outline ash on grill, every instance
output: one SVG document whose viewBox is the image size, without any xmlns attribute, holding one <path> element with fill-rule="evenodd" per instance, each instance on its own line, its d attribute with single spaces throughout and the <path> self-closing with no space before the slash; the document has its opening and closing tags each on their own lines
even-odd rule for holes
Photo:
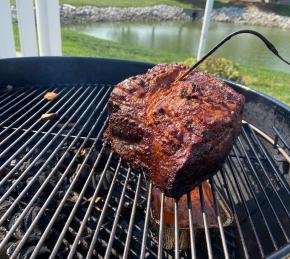
<svg viewBox="0 0 290 259">
<path fill-rule="evenodd" d="M 33 252 L 36 245 L 55 211 L 84 161 L 86 153 L 85 147 L 78 156 L 75 164 L 67 175 L 41 218 L 29 236 L 28 240 L 19 253 L 18 258 L 29 258 Z M 60 234 L 58 230 L 62 230 L 70 213 L 77 200 L 87 178 L 99 153 L 95 150 L 81 169 L 79 178 L 48 236 L 38 255 L 39 258 L 48 258 Z M 9 241 L 6 247 L 6 254 L 0 258 L 9 258 L 35 218 L 40 209 L 73 158 L 78 149 L 79 145 L 75 145 L 66 156 L 65 160 L 60 165 L 57 171 L 36 201 L 29 210 Z M 107 171 L 92 212 L 78 244 L 76 254 L 77 258 L 84 258 L 86 254 L 106 198 L 114 172 L 117 161 L 114 157 L 111 166 Z M 95 174 L 82 199 L 81 203 L 76 212 L 59 250 L 57 257 L 62 258 L 67 257 L 82 220 L 87 210 L 102 171 L 105 166 L 101 159 L 99 164 L 95 170 Z M 97 257 L 103 257 L 106 251 L 107 243 L 114 220 L 114 216 L 117 208 L 127 172 L 127 165 L 121 165 L 119 177 L 116 180 L 116 185 L 105 217 L 99 233 L 99 237 L 95 246 L 98 247 L 98 251 L 94 250 L 93 255 Z M 138 173 L 132 172 L 127 188 L 127 192 L 116 232 L 116 241 L 112 250 L 112 256 L 119 257 L 123 253 L 126 236 L 137 183 Z M 18 217 L 25 208 L 43 182 L 67 149 L 69 145 L 67 142 L 57 153 L 54 163 L 50 163 L 45 169 L 25 197 L 14 210 L 10 217 L 0 229 L 0 243 L 5 236 L 7 232 L 14 224 Z M 133 233 L 133 237 L 130 251 L 134 257 L 138 258 L 138 254 L 141 246 L 142 234 L 142 230 L 144 223 L 144 217 L 143 213 L 146 208 L 146 189 L 142 186 L 135 216 L 136 226 Z M 45 157 L 36 162 L 26 176 L 17 187 L 10 193 L 9 198 L 0 205 L 0 219 L 45 161 Z M 20 167 L 6 183 L 0 191 L 1 196 L 8 190 L 15 181 L 30 165 L 30 159 Z M 148 242 L 146 258 L 157 257 L 156 241 L 155 236 L 159 233 L 154 231 L 150 233 Z M 24 154 L 17 159 L 12 160 L 10 164 L 1 173 L 0 181 L 5 177 L 29 150 L 33 146 L 27 148 Z M 233 229 L 229 227 L 225 234 L 229 237 L 228 241 L 232 247 L 231 252 L 231 258 L 234 258 L 236 246 Z M 212 241 L 215 245 L 216 255 L 222 255 L 222 251 L 218 232 L 212 230 Z M 201 241 L 197 248 L 197 253 L 202 259 L 206 254 L 206 243 L 205 238 L 201 233 L 199 239 Z M 183 251 L 183 256 L 186 257 L 190 255 L 190 251 Z M 34 149 L 33 157 L 39 153 L 39 149 Z M 174 252 L 164 251 L 169 257 Z M 47 151 L 48 154 L 53 153 L 53 147 Z M 144 179 L 142 177 L 142 185 L 146 186 Z M 109 156 L 107 149 L 105 156 Z"/>
<path fill-rule="evenodd" d="M 57 171 L 49 181 L 49 183 L 27 213 L 8 244 L 6 250 L 8 256 L 12 254 L 16 245 L 23 237 L 25 233 L 39 211 L 43 203 L 51 192 L 59 179 L 65 170 L 75 154 L 76 150 L 73 148 L 66 157 L 59 167 Z M 30 235 L 28 241 L 22 249 L 18 257 L 21 258 L 28 258 L 33 251 L 35 242 L 39 240 L 45 227 L 48 223 L 48 220 L 59 204 L 81 164 L 85 156 L 79 155 L 75 165 L 71 168 L 70 172 L 62 183 L 60 188 L 55 194 L 54 198 L 45 211 L 39 222 Z M 41 249 L 39 256 L 49 255 L 51 248 L 49 244 L 55 243 L 54 237 L 58 236 L 57 229 L 61 229 L 73 206 L 80 190 L 88 174 L 92 167 L 93 161 L 96 157 L 96 151 L 80 173 L 80 177 L 64 207 L 62 212 L 58 218 L 55 226 L 52 230 L 45 244 Z M 13 213 L 1 228 L 1 241 L 7 231 L 14 223 L 17 219 L 19 215 L 25 208 L 30 200 L 52 170 L 59 158 L 63 156 L 69 145 L 65 143 L 62 148 L 57 152 L 55 161 L 46 166 L 41 175 L 37 179 L 30 191 L 26 195 L 25 197 L 14 210 Z M 9 198 L 0 205 L 0 219 L 6 211 L 12 204 L 14 200 L 28 183 L 37 171 L 45 161 L 45 157 L 36 162 L 25 177 L 10 194 Z M 8 190 L 18 177 L 28 168 L 30 160 L 22 164 L 22 165 L 5 184 L 0 190 L 1 197 Z M 6 175 L 30 149 L 28 146 L 25 153 L 17 159 L 12 160 L 10 164 L 5 170 L 1 172 L 0 180 L 2 180 Z M 83 199 L 83 206 L 79 207 L 84 210 L 77 213 L 83 213 L 90 197 L 93 191 L 93 185 L 87 190 L 86 195 Z M 69 240 L 64 240 L 62 253 L 69 251 Z M 31 157 L 35 157 L 39 153 L 39 149 L 34 149 L 34 153 Z M 52 153 L 53 147 L 47 153 Z"/>
</svg>

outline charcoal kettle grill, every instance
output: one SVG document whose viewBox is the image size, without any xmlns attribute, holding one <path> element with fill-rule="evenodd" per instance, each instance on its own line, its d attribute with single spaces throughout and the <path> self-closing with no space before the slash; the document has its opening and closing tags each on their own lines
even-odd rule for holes
<svg viewBox="0 0 290 259">
<path fill-rule="evenodd" d="M 0 258 L 265 258 L 283 258 L 290 254 L 290 211 L 289 171 L 290 155 L 290 108 L 274 99 L 242 85 L 227 81 L 229 85 L 246 97 L 243 127 L 239 136 L 221 170 L 209 181 L 215 202 L 215 216 L 219 226 L 213 231 L 207 224 L 208 216 L 204 203 L 202 185 L 200 195 L 203 227 L 198 234 L 192 223 L 194 208 L 188 200 L 189 235 L 190 247 L 184 250 L 179 248 L 178 200 L 174 207 L 174 249 L 166 250 L 163 245 L 164 225 L 164 204 L 167 198 L 162 195 L 159 227 L 153 231 L 150 213 L 152 185 L 146 182 L 142 173 L 132 168 L 109 149 L 103 140 L 102 134 L 107 124 L 107 101 L 114 85 L 130 76 L 143 73 L 154 65 L 144 63 L 105 59 L 56 57 L 0 59 Z M 217 192 L 228 204 L 233 216 L 232 225 L 224 226 L 221 220 Z M 51 101 L 44 100 L 43 95 L 53 91 L 59 95 Z M 44 114 L 53 114 L 50 120 L 44 120 L 40 117 Z"/>
</svg>

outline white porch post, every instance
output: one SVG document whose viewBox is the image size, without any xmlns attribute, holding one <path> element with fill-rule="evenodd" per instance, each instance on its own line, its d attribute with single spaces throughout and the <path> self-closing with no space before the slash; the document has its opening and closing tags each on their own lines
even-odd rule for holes
<svg viewBox="0 0 290 259">
<path fill-rule="evenodd" d="M 208 32 L 209 25 L 210 21 L 211 13 L 213 6 L 214 0 L 207 0 L 204 15 L 202 29 L 200 39 L 198 51 L 197 56 L 197 60 L 200 60 L 201 56 L 202 57 L 206 44 Z"/>
<path fill-rule="evenodd" d="M 34 13 L 33 0 L 25 0 L 27 1 L 20 0 L 16 0 L 17 15 L 18 19 L 19 32 L 21 48 L 22 56 L 37 56 L 38 54 L 37 40 L 36 33 L 36 28 L 35 17 Z"/>
<path fill-rule="evenodd" d="M 50 42 L 51 48 L 50 46 L 51 51 L 51 55 L 55 56 L 59 56 L 62 55 L 61 36 L 61 30 L 60 17 L 59 0 L 49 0 L 48 11 L 49 28 Z"/>
<path fill-rule="evenodd" d="M 8 0 L 0 0 L 0 58 L 5 58 L 14 57 L 17 55 L 16 54 L 13 31 L 12 18 L 11 14 L 10 1 Z"/>
<path fill-rule="evenodd" d="M 59 0 L 35 0 L 36 7 L 37 29 L 38 29 L 39 51 L 41 56 L 52 55 L 58 56 L 62 54 L 61 45 L 61 32 L 59 6 Z"/>
</svg>

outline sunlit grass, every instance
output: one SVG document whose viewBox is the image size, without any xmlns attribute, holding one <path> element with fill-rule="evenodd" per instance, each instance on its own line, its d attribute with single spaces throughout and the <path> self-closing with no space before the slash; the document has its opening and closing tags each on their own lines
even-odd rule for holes
<svg viewBox="0 0 290 259">
<path fill-rule="evenodd" d="M 196 7 L 200 8 L 204 8 L 205 4 L 205 1 L 199 0 L 60 0 L 60 3 L 65 3 L 77 6 L 89 5 L 94 6 L 105 7 L 110 6 L 123 7 L 140 6 L 138 7 L 157 5 L 163 4 L 181 7 L 182 8 L 192 8 Z M 284 16 L 290 16 L 290 5 L 276 4 L 265 4 L 260 2 L 256 2 L 252 3 L 232 0 L 233 1 L 227 0 L 218 0 L 214 1 L 214 8 L 222 7 L 231 6 L 255 6 L 266 11 L 271 11 Z"/>
<path fill-rule="evenodd" d="M 130 45 L 117 43 L 115 42 L 99 39 L 76 32 L 68 30 L 62 30 L 62 43 L 63 55 L 68 56 L 76 56 L 99 57 L 132 60 L 154 63 L 174 63 L 181 62 L 189 57 L 187 55 L 168 52 L 156 51 Z M 266 69 L 243 65 L 237 65 L 244 84 L 252 88 L 265 93 L 289 105 L 290 105 L 290 74 Z M 15 43 L 17 50 L 20 50 L 19 36 L 18 33 L 17 26 L 15 23 L 14 28 L 14 33 Z"/>
<path fill-rule="evenodd" d="M 160 4 L 175 6 L 188 9 L 193 8 L 205 8 L 205 0 L 60 0 L 60 4 L 70 4 L 77 7 L 82 6 L 88 5 L 92 6 L 105 7 L 113 6 L 118 7 L 140 7 L 156 5 L 162 5 Z M 215 8 L 231 6 L 255 6 L 263 10 L 273 12 L 285 16 L 290 16 L 290 5 L 280 4 L 272 4 L 274 3 L 267 4 L 259 2 L 250 2 L 230 0 L 217 0 L 213 2 Z M 15 5 L 15 0 L 10 0 L 11 5 Z"/>
<path fill-rule="evenodd" d="M 80 33 L 68 30 L 62 30 L 63 46 L 63 54 L 67 56 L 78 56 L 101 57 L 113 58 L 158 63 L 171 63 L 180 62 L 189 57 L 182 54 L 173 53 L 150 50 L 125 44 L 118 43 L 100 39 L 90 36 L 84 35 Z M 252 88 L 265 93 L 281 101 L 290 105 L 290 74 L 266 69 L 243 65 L 237 65 L 239 72 L 242 77 L 243 83 Z"/>
</svg>

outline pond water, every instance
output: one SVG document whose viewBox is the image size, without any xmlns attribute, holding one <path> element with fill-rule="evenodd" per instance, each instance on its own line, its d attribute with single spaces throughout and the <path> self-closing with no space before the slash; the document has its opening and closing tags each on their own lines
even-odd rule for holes
<svg viewBox="0 0 290 259">
<path fill-rule="evenodd" d="M 140 46 L 145 48 L 186 54 L 189 57 L 193 55 L 196 56 L 201 28 L 201 22 L 189 21 L 191 22 L 168 22 L 154 23 L 126 22 L 104 23 L 99 23 L 87 25 L 78 25 L 68 27 L 71 29 L 85 34 L 112 41 Z M 259 39 L 251 35 L 240 35 L 228 42 L 216 52 L 216 56 L 227 58 L 237 63 L 269 68 L 274 70 L 278 70 L 290 73 L 290 68 L 281 62 L 271 53 L 268 50 Z M 206 49 L 208 50 L 226 35 L 236 30 L 246 28 L 256 30 L 266 36 L 276 47 L 281 55 L 290 61 L 290 31 L 274 28 L 270 28 L 255 26 L 231 24 L 229 23 L 211 23 L 209 31 L 209 35 Z"/>
</svg>

